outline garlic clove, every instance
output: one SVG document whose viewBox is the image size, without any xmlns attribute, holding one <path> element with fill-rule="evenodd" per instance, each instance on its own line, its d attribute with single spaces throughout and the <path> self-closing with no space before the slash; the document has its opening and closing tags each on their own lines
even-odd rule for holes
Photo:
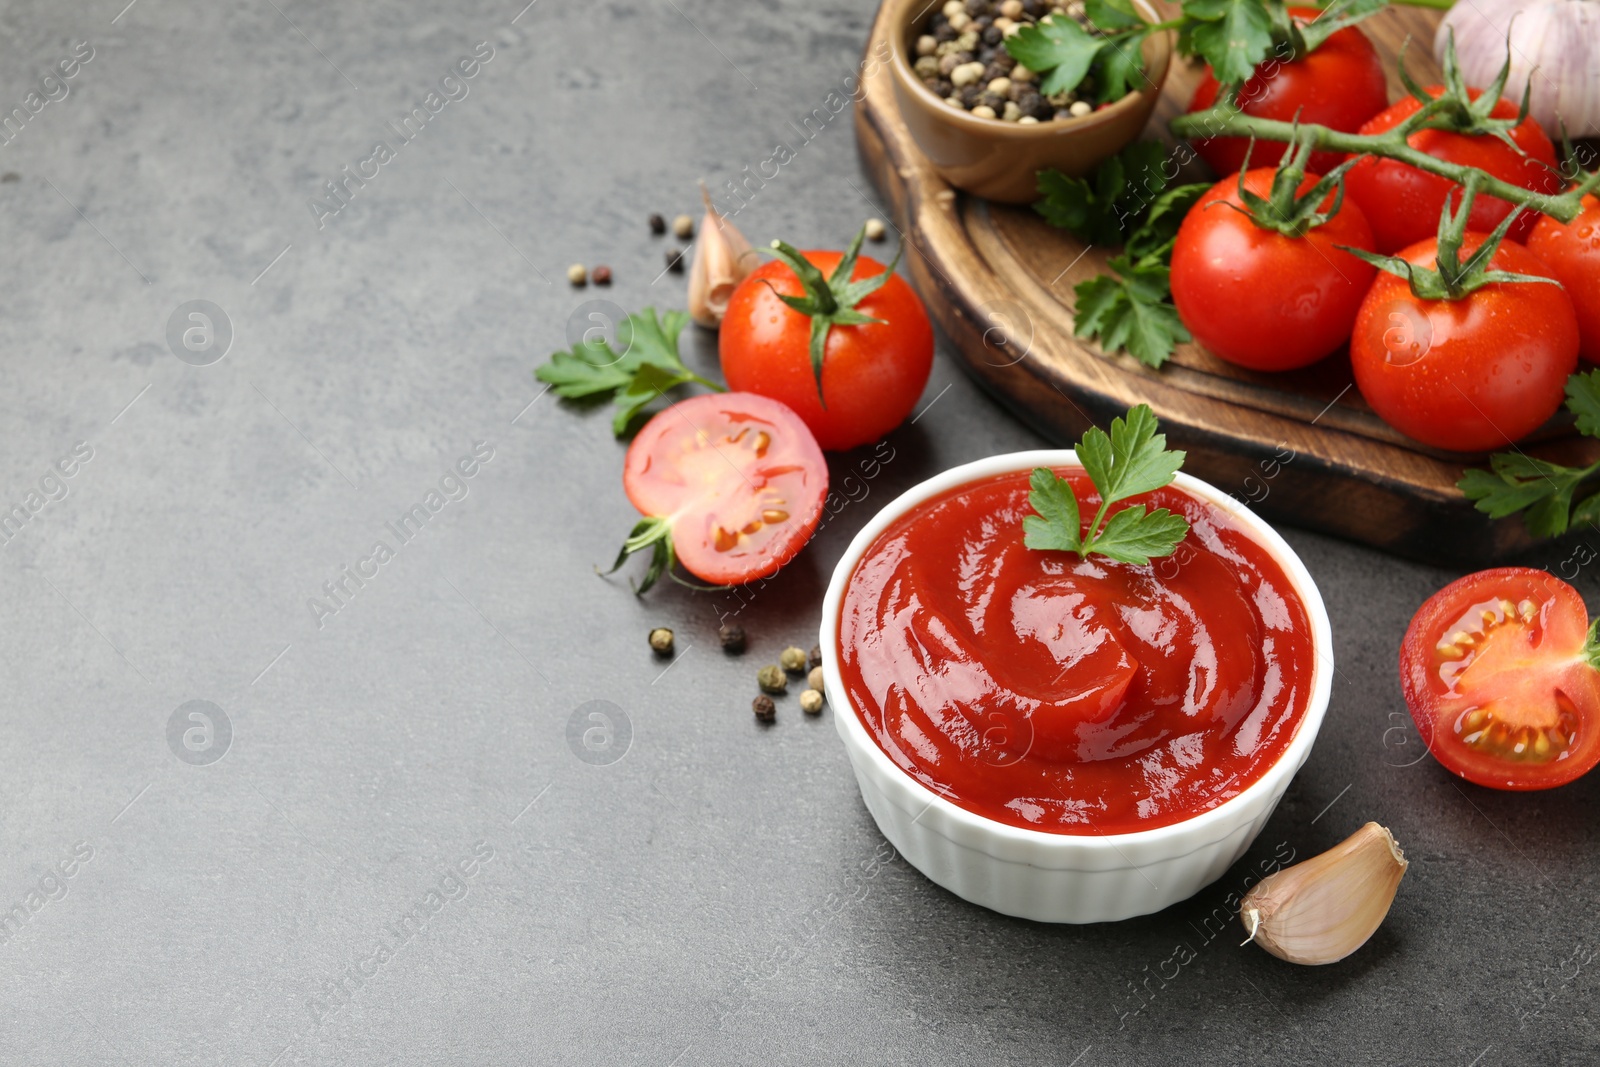
<svg viewBox="0 0 1600 1067">
<path fill-rule="evenodd" d="M 696 323 L 713 328 L 720 326 L 733 291 L 758 265 L 759 257 L 744 236 L 715 209 L 703 183 L 701 189 L 706 213 L 700 228 L 700 238 L 696 245 L 688 282 L 688 305 L 691 316 Z"/>
<path fill-rule="evenodd" d="M 1299 964 L 1320 965 L 1339 961 L 1360 948 L 1384 921 L 1408 864 L 1389 830 L 1375 822 L 1368 822 L 1349 838 L 1324 853 L 1266 877 L 1248 893 L 1241 904 L 1240 918 L 1253 942 L 1280 959 Z"/>
</svg>

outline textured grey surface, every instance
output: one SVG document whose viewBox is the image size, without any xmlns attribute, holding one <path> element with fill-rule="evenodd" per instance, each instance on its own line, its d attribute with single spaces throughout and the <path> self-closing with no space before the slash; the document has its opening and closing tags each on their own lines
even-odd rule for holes
<svg viewBox="0 0 1600 1067">
<path fill-rule="evenodd" d="M 0 1063 L 950 1063 L 1592 1063 L 1596 777 L 1553 793 L 1517 797 L 1457 786 L 1409 744 L 1392 661 L 1409 612 L 1448 575 L 1288 530 L 1329 599 L 1340 663 L 1332 711 L 1311 759 L 1248 859 L 1196 898 L 1155 917 L 1095 928 L 1046 928 L 987 914 L 941 892 L 887 851 L 861 804 L 832 724 L 784 702 L 775 728 L 759 729 L 748 710 L 753 669 L 789 641 L 810 645 L 826 575 L 851 534 L 884 499 L 949 464 L 1040 443 L 939 356 L 920 421 L 890 438 L 894 456 L 795 563 L 739 610 L 754 647 L 742 661 L 715 650 L 717 620 L 742 602 L 663 587 L 642 602 L 592 573 L 632 522 L 607 421 L 539 398 L 530 374 L 582 299 L 682 305 L 643 217 L 693 209 L 697 178 L 717 185 L 787 143 L 797 155 L 738 218 L 752 238 L 836 244 L 872 209 L 846 113 L 803 145 L 792 129 L 854 70 L 871 3 L 534 3 L 310 2 L 31 1 L 0 11 L 0 109 L 25 108 L 39 77 L 86 40 L 94 55 L 0 150 L 6 255 L 0 258 L 0 500 L 41 509 L 0 550 L 0 907 L 20 906 L 0 948 Z M 1267 857 L 1328 847 L 1370 817 L 1390 824 L 1414 861 L 1387 926 L 1354 959 L 1326 970 L 1291 969 L 1205 922 Z M 494 58 L 322 228 L 307 205 L 482 40 Z M 194 367 L 168 351 L 168 317 L 188 300 L 212 300 L 233 324 L 226 358 Z M 568 743 L 569 720 L 593 699 L 620 707 L 632 734 L 619 762 L 583 762 Z M 408 544 L 386 530 L 480 442 L 493 454 Z M 321 626 L 307 602 L 382 539 L 396 553 Z M 190 700 L 213 701 L 232 734 L 217 761 L 223 732 L 169 746 L 169 720 Z M 575 260 L 614 266 L 616 287 L 574 295 L 560 273 Z M 643 640 L 653 624 L 674 626 L 683 656 L 664 674 Z M 46 477 L 82 441 L 93 454 L 69 479 Z"/>
</svg>

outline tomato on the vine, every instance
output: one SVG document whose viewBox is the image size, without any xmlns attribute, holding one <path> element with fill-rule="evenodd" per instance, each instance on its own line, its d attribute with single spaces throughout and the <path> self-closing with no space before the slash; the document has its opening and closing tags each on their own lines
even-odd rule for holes
<svg viewBox="0 0 1600 1067">
<path fill-rule="evenodd" d="M 1364 399 L 1387 423 L 1416 440 L 1443 449 L 1468 452 L 1507 446 L 1541 425 L 1563 405 L 1565 383 L 1578 361 L 1578 326 L 1571 302 L 1560 285 L 1542 282 L 1494 282 L 1457 299 L 1420 299 L 1404 278 L 1380 272 L 1362 305 L 1352 333 L 1350 355 L 1356 383 Z M 1487 265 L 1490 270 L 1549 277 L 1544 264 L 1524 247 L 1506 241 L 1494 252 Z M 1438 240 L 1429 238 L 1400 252 L 1399 258 L 1424 269 L 1437 264 Z M 1459 254 L 1464 261 L 1487 239 L 1484 234 L 1467 233 Z"/>
<path fill-rule="evenodd" d="M 1239 90 L 1242 114 L 1287 122 L 1313 123 L 1351 133 L 1388 105 L 1386 77 L 1382 61 L 1366 36 L 1353 25 L 1337 31 L 1308 55 L 1285 64 L 1269 58 Z M 1220 176 L 1236 173 L 1244 167 L 1248 137 L 1215 137 L 1192 142 L 1200 155 Z M 1187 111 L 1200 112 L 1215 105 L 1220 86 L 1207 66 Z M 1291 147 L 1258 141 L 1249 161 L 1256 166 L 1275 166 Z M 1322 150 L 1313 155 L 1307 168 L 1315 174 L 1325 174 L 1345 158 L 1343 153 Z M 1317 8 L 1293 7 L 1289 12 L 1299 24 L 1306 25 L 1323 15 Z"/>
<path fill-rule="evenodd" d="M 1297 237 L 1259 226 L 1245 213 L 1236 177 L 1223 180 L 1203 195 L 1183 219 L 1172 254 L 1171 291 L 1180 318 L 1199 343 L 1222 359 L 1255 370 L 1278 371 L 1306 366 L 1344 346 L 1376 269 L 1337 246 L 1373 249 L 1371 230 L 1360 208 L 1347 199 L 1330 219 Z M 1272 192 L 1274 169 L 1253 169 L 1244 175 L 1245 189 L 1263 198 Z M 1296 191 L 1304 195 L 1317 184 L 1317 177 L 1307 176 Z M 1337 194 L 1329 193 L 1318 210 L 1331 210 Z"/>
<path fill-rule="evenodd" d="M 628 498 L 644 516 L 625 543 L 617 567 L 632 553 L 652 548 L 652 564 L 638 590 L 642 592 L 679 562 L 695 577 L 717 584 L 739 584 L 770 575 L 799 552 L 818 525 L 828 484 L 828 467 L 814 438 L 802 421 L 785 405 L 763 396 L 731 392 L 694 396 L 658 412 L 637 434 L 626 456 L 623 482 Z"/>
<path fill-rule="evenodd" d="M 1570 223 L 1562 223 L 1550 216 L 1540 217 L 1526 246 L 1545 263 L 1552 275 L 1564 285 L 1577 313 L 1581 357 L 1592 363 L 1600 363 L 1600 197 L 1588 195 L 1583 198 L 1583 211 Z"/>
<path fill-rule="evenodd" d="M 1483 571 L 1453 582 L 1427 600 L 1412 619 L 1400 650 L 1400 674 L 1405 701 L 1429 750 L 1450 771 L 1479 785 L 1508 790 L 1542 789 L 1565 784 L 1590 771 L 1600 760 L 1600 651 L 1582 599 L 1573 587 L 1544 571 L 1509 566 Z"/>
<path fill-rule="evenodd" d="M 1452 205 L 1460 201 L 1459 187 L 1451 180 L 1391 159 L 1367 155 L 1348 173 L 1347 190 L 1368 216 L 1380 252 L 1391 253 L 1434 235 L 1448 196 Z M 1515 149 L 1491 134 L 1465 135 L 1438 129 L 1417 130 L 1406 139 L 1409 146 L 1447 162 L 1476 167 L 1503 181 L 1547 194 L 1560 193 L 1563 184 L 1557 172 L 1554 146 L 1536 120 L 1527 118 L 1508 132 Z M 1420 101 L 1408 96 L 1370 119 L 1359 130 L 1360 135 L 1375 135 L 1393 129 L 1420 109 Z M 1486 195 L 1476 198 L 1468 228 L 1488 233 L 1513 211 L 1511 203 Z M 1527 211 L 1514 222 L 1508 236 L 1517 242 L 1527 239 L 1539 216 Z M 1495 119 L 1516 118 L 1519 109 L 1508 100 L 1501 99 L 1490 112 Z M 1432 86 L 1425 90 L 1432 98 L 1443 94 L 1443 86 Z M 1481 91 L 1472 89 L 1468 96 L 1477 100 Z"/>
<path fill-rule="evenodd" d="M 906 281 L 870 257 L 857 257 L 861 235 L 849 251 L 797 251 L 780 244 L 773 250 L 783 258 L 763 264 L 741 283 L 732 295 L 720 329 L 719 351 L 723 373 L 730 389 L 760 394 L 781 401 L 802 418 L 824 450 L 842 450 L 879 440 L 905 420 L 919 399 L 931 372 L 934 342 L 931 325 L 922 303 Z M 828 324 L 821 348 L 815 346 L 819 321 Z M 785 297 L 800 301 L 804 309 L 786 303 Z"/>
</svg>

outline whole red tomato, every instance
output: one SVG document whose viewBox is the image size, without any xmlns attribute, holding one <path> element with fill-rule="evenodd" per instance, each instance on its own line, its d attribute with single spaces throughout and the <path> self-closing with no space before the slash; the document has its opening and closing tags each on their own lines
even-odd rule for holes
<svg viewBox="0 0 1600 1067">
<path fill-rule="evenodd" d="M 1372 250 L 1372 232 L 1360 208 L 1346 199 L 1336 216 L 1298 238 L 1259 226 L 1242 213 L 1237 178 L 1228 178 L 1208 190 L 1184 218 L 1172 254 L 1171 291 L 1181 319 L 1200 344 L 1222 359 L 1256 370 L 1279 371 L 1306 366 L 1345 345 L 1376 268 L 1335 246 Z M 1248 171 L 1244 182 L 1249 191 L 1265 198 L 1272 189 L 1274 170 L 1267 168 Z M 1318 180 L 1307 176 L 1297 191 L 1303 196 Z M 1332 194 L 1319 207 L 1323 211 L 1332 206 Z"/>
<path fill-rule="evenodd" d="M 1571 301 L 1561 286 L 1540 282 L 1491 283 L 1457 300 L 1421 300 L 1413 294 L 1406 279 L 1380 272 L 1361 307 L 1352 336 L 1350 353 L 1356 384 L 1372 409 L 1394 428 L 1423 443 L 1453 451 L 1482 451 L 1509 445 L 1541 425 L 1563 405 L 1565 381 L 1577 365 L 1578 327 Z M 1505 241 L 1490 259 L 1489 269 L 1548 277 L 1546 266 L 1524 247 Z M 1401 259 L 1427 269 L 1436 266 L 1437 241 L 1431 238 L 1401 251 Z M 1484 234 L 1468 233 L 1460 253 L 1464 260 L 1485 241 Z"/>
<path fill-rule="evenodd" d="M 1597 653 L 1583 599 L 1573 587 L 1544 571 L 1510 566 L 1479 572 L 1447 585 L 1421 606 L 1408 628 L 1400 653 L 1400 676 L 1406 702 L 1429 750 L 1449 771 L 1477 784 L 1507 790 L 1533 790 L 1563 785 L 1589 772 L 1600 760 L 1600 671 L 1594 666 Z"/>
<path fill-rule="evenodd" d="M 1321 46 L 1303 58 L 1284 64 L 1272 58 L 1258 67 L 1254 76 L 1241 87 L 1242 114 L 1277 120 L 1319 124 L 1350 133 L 1389 104 L 1383 63 L 1367 37 L 1354 26 L 1333 33 Z M 1218 137 L 1192 142 L 1201 156 L 1220 176 L 1236 173 L 1244 167 L 1248 138 Z M 1207 66 L 1188 108 L 1192 113 L 1214 105 L 1220 86 Z M 1256 166 L 1276 166 L 1290 146 L 1258 141 L 1249 161 Z M 1320 151 L 1312 155 L 1307 170 L 1324 175 L 1344 160 L 1344 153 Z M 1323 14 L 1315 8 L 1291 8 L 1292 16 L 1302 25 L 1312 22 Z"/>
<path fill-rule="evenodd" d="M 809 292 L 788 262 L 773 260 L 756 269 L 733 293 L 720 329 L 719 350 L 722 370 L 730 390 L 755 393 L 781 401 L 802 418 L 824 450 L 843 450 L 881 439 L 909 416 L 927 382 L 932 367 L 933 333 L 921 301 L 902 278 L 891 274 L 881 287 L 857 301 L 856 310 L 880 322 L 831 326 L 827 339 L 819 384 L 809 350 L 814 319 L 784 303 L 778 296 L 806 297 Z M 858 282 L 884 273 L 886 267 L 871 258 L 861 256 L 850 276 L 832 287 L 843 292 L 843 282 Z M 798 253 L 829 278 L 844 256 L 836 251 L 810 251 Z"/>
<path fill-rule="evenodd" d="M 1591 363 L 1600 363 L 1600 197 L 1590 195 L 1583 198 L 1584 210 L 1569 224 L 1547 216 L 1539 218 L 1526 245 L 1549 267 L 1549 273 L 1564 285 L 1577 313 L 1580 341 L 1580 356 Z"/>
<path fill-rule="evenodd" d="M 1459 203 L 1459 188 L 1450 180 L 1390 159 L 1368 155 L 1355 165 L 1346 178 L 1348 193 L 1360 205 L 1371 223 L 1379 252 L 1391 253 L 1435 235 L 1447 196 L 1453 205 Z M 1529 117 L 1510 131 L 1510 136 L 1525 156 L 1492 135 L 1467 136 L 1442 130 L 1419 130 L 1408 137 L 1410 146 L 1447 162 L 1475 166 L 1502 180 L 1550 195 L 1561 191 L 1562 181 L 1554 171 L 1556 160 L 1553 145 L 1537 122 Z M 1490 233 L 1512 210 L 1511 203 L 1487 195 L 1476 198 L 1470 217 L 1469 229 Z M 1390 131 L 1421 108 L 1419 101 L 1409 96 L 1377 115 L 1359 129 L 1362 136 Z M 1525 240 L 1537 221 L 1537 214 L 1528 211 L 1513 224 L 1508 236 L 1516 242 Z M 1493 118 L 1515 118 L 1519 109 L 1503 99 L 1492 109 Z M 1444 89 L 1435 85 L 1425 91 L 1436 98 Z M 1481 95 L 1478 90 L 1469 90 L 1473 99 Z"/>
</svg>

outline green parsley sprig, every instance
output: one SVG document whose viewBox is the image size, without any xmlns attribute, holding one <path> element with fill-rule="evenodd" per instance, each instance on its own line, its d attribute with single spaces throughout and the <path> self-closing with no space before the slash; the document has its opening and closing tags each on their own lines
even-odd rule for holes
<svg viewBox="0 0 1600 1067">
<path fill-rule="evenodd" d="M 1086 77 L 1093 76 L 1093 101 L 1100 104 L 1111 103 L 1150 83 L 1143 64 L 1141 47 L 1146 37 L 1174 26 L 1178 23 L 1148 24 L 1128 0 L 1086 0 L 1084 15 L 1090 25 L 1086 26 L 1070 16 L 1048 16 L 1035 24 L 1024 25 L 1005 39 L 1005 49 L 1014 60 L 1041 75 L 1039 93 L 1049 96 L 1078 89 Z"/>
<path fill-rule="evenodd" d="M 1102 163 L 1089 178 L 1070 177 L 1051 169 L 1039 173 L 1040 199 L 1033 207 L 1046 220 L 1096 247 L 1123 246 L 1125 251 L 1108 262 L 1111 272 L 1077 284 L 1075 334 L 1097 340 L 1107 352 L 1123 350 L 1151 367 L 1160 367 L 1171 355 L 1176 343 L 1191 340 L 1169 299 L 1170 253 L 1183 217 L 1209 186 L 1205 183 L 1170 186 L 1164 168 L 1167 147 L 1154 140 L 1137 142 Z"/>
<path fill-rule="evenodd" d="M 1514 451 L 1493 454 L 1489 470 L 1468 469 L 1457 485 L 1479 510 L 1496 519 L 1520 513 L 1529 532 L 1538 537 L 1557 537 L 1576 524 L 1600 524 L 1600 485 L 1592 481 L 1600 476 L 1600 461 L 1585 467 L 1564 466 Z M 1584 436 L 1600 439 L 1600 369 L 1572 374 L 1566 385 L 1566 407 L 1575 417 L 1575 428 Z"/>
<path fill-rule="evenodd" d="M 1360 21 L 1384 8 L 1388 0 L 1337 0 L 1325 6 L 1320 16 L 1304 25 L 1297 24 L 1282 0 L 1184 0 L 1179 27 L 1178 51 L 1198 56 L 1208 64 L 1219 84 L 1236 86 L 1250 79 L 1258 66 L 1272 58 L 1288 63 L 1312 52 L 1337 31 Z"/>
<path fill-rule="evenodd" d="M 1036 514 L 1023 518 L 1024 544 L 1031 549 L 1071 551 L 1086 559 L 1094 552 L 1128 564 L 1147 565 L 1151 559 L 1170 555 L 1189 533 L 1189 522 L 1164 508 L 1149 512 L 1144 504 L 1128 506 L 1106 517 L 1113 504 L 1169 485 L 1186 457 L 1186 452 L 1167 450 L 1165 435 L 1157 433 L 1157 423 L 1150 406 L 1140 404 L 1112 422 L 1109 435 L 1097 427 L 1089 429 L 1077 445 L 1076 454 L 1101 497 L 1100 505 L 1086 532 L 1082 526 L 1079 503 L 1070 483 L 1047 468 L 1036 468 L 1031 475 L 1029 501 Z"/>
<path fill-rule="evenodd" d="M 615 347 L 602 336 L 584 337 L 569 351 L 558 351 L 534 371 L 536 379 L 548 383 L 557 396 L 578 401 L 596 401 L 609 396 L 617 409 L 613 419 L 613 433 L 625 436 L 637 417 L 649 404 L 680 385 L 694 383 L 721 393 L 724 387 L 689 370 L 678 354 L 679 335 L 691 319 L 686 311 L 669 310 L 659 317 L 654 308 L 647 307 L 640 313 L 628 315 L 616 328 Z"/>
</svg>

